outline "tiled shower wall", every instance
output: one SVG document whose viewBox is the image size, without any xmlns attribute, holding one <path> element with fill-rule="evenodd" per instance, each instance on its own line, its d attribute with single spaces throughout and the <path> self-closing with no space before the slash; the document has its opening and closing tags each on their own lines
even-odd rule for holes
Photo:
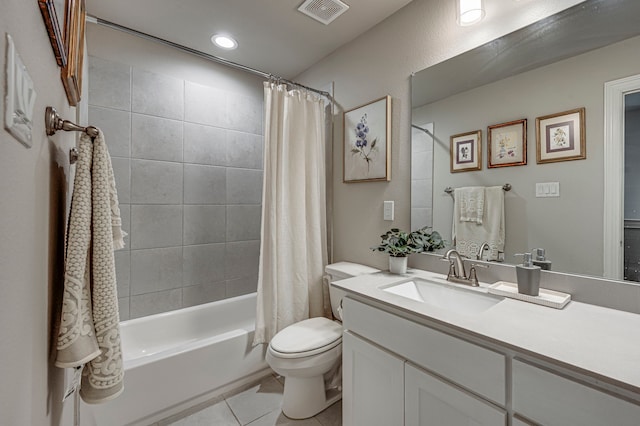
<svg viewBox="0 0 640 426">
<path fill-rule="evenodd" d="M 89 60 L 89 122 L 103 130 L 112 159 L 124 228 L 128 235 L 125 249 L 115 252 L 121 320 L 134 318 L 254 292 L 257 282 L 261 213 L 263 131 L 262 126 L 263 100 L 202 85 L 91 56 Z"/>
</svg>

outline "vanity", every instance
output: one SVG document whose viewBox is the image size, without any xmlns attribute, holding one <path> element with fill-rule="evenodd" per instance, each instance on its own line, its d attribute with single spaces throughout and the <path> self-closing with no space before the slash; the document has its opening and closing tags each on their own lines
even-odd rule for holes
<svg viewBox="0 0 640 426">
<path fill-rule="evenodd" d="M 376 425 L 567 425 L 640 425 L 640 315 L 573 301 L 560 310 L 489 294 L 485 283 L 475 288 L 448 282 L 445 275 L 415 269 L 401 276 L 384 272 L 351 278 L 331 284 L 347 292 L 343 302 L 343 420 L 345 426 Z"/>
</svg>

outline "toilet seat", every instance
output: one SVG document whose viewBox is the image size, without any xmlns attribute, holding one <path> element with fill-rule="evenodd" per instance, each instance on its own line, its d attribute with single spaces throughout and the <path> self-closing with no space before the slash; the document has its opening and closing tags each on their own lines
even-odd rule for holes
<svg viewBox="0 0 640 426">
<path fill-rule="evenodd" d="M 342 340 L 342 328 L 341 324 L 323 317 L 317 317 L 308 319 L 291 325 L 277 333 L 270 342 L 269 348 L 273 355 L 280 358 L 300 358 L 315 355 L 329 350 L 340 344 Z"/>
</svg>

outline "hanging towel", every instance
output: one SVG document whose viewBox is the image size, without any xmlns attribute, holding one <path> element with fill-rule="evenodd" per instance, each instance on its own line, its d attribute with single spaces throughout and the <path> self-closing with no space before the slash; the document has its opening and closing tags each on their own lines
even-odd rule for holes
<svg viewBox="0 0 640 426">
<path fill-rule="evenodd" d="M 78 158 L 68 225 L 62 312 L 58 332 L 56 366 L 63 368 L 83 366 L 80 395 L 86 403 L 100 403 L 117 397 L 123 390 L 123 379 L 124 373 L 120 337 L 118 303 L 115 272 L 114 249 L 123 248 L 125 234 L 121 229 L 121 221 L 111 160 L 105 143 L 103 134 L 100 130 L 98 136 L 93 140 L 84 133 L 80 136 Z"/>
<path fill-rule="evenodd" d="M 481 225 L 484 212 L 485 194 L 485 187 L 466 187 L 464 188 L 458 188 L 454 190 L 454 203 L 459 209 L 459 220 L 465 222 L 475 222 Z"/>
<path fill-rule="evenodd" d="M 484 197 L 483 216 L 480 222 L 465 221 L 461 219 L 459 202 L 458 204 L 459 197 L 456 197 L 458 190 L 454 191 L 454 209 L 452 233 L 452 238 L 457 251 L 462 255 L 475 259 L 481 245 L 486 241 L 490 248 L 487 260 L 499 260 L 499 253 L 504 252 L 505 233 L 504 210 L 504 191 L 501 186 L 484 188 Z"/>
</svg>

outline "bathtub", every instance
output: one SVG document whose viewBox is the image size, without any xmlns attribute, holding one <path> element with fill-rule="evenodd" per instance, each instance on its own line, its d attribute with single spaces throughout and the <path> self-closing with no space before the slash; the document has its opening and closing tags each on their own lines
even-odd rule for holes
<svg viewBox="0 0 640 426">
<path fill-rule="evenodd" d="M 270 373 L 264 357 L 266 347 L 262 345 L 251 347 L 255 325 L 256 293 L 122 322 L 120 323 L 125 372 L 124 391 L 117 399 L 100 404 L 92 405 L 83 403 L 81 409 L 81 424 L 110 425 L 147 425 L 199 404 Z"/>
</svg>

